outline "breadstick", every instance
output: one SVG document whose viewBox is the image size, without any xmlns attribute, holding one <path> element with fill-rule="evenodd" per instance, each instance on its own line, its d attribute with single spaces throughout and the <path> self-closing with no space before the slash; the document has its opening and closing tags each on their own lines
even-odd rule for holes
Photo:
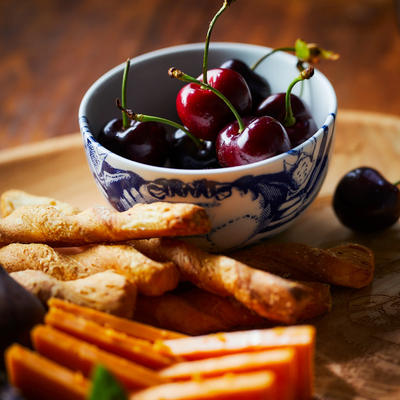
<svg viewBox="0 0 400 400">
<path fill-rule="evenodd" d="M 268 321 L 253 311 L 248 309 L 245 307 L 233 297 L 223 297 L 206 291 L 196 287 L 195 288 L 186 292 L 179 294 L 179 297 L 199 310 L 203 310 L 219 319 L 225 327 L 223 330 L 226 331 L 236 327 L 252 326 L 261 324 L 265 325 Z"/>
<path fill-rule="evenodd" d="M 146 257 L 129 245 L 95 245 L 84 250 L 80 253 L 69 255 L 61 254 L 49 246 L 42 244 L 24 244 L 14 243 L 0 249 L 0 261 L 8 273 L 29 269 L 39 270 L 61 281 L 67 281 L 82 278 L 107 270 L 112 270 L 126 277 L 128 281 L 135 285 L 140 293 L 152 296 L 157 296 L 175 288 L 179 281 L 179 272 L 173 263 L 158 263 Z"/>
<path fill-rule="evenodd" d="M 302 317 L 306 308 L 315 302 L 316 285 L 312 289 L 301 283 L 287 280 L 263 271 L 257 270 L 226 256 L 208 254 L 193 246 L 181 240 L 169 238 L 160 238 L 158 242 L 158 252 L 172 261 L 176 264 L 183 278 L 188 280 L 201 288 L 222 296 L 232 296 L 248 308 L 266 318 L 276 321 L 287 323 L 294 323 Z M 140 250 L 143 240 L 132 244 Z M 326 293 L 328 288 L 326 285 L 320 284 L 322 292 Z"/>
<path fill-rule="evenodd" d="M 58 211 L 53 206 L 34 205 L 21 207 L 0 221 L 0 245 L 17 242 L 22 243 L 43 243 L 55 247 L 69 247 L 106 242 L 118 242 L 136 239 L 166 236 L 176 236 L 206 233 L 211 229 L 211 224 L 206 212 L 202 207 L 191 204 L 158 202 L 150 204 L 138 204 L 124 212 L 119 212 L 106 208 L 90 208 L 76 215 L 68 216 Z"/>
<path fill-rule="evenodd" d="M 317 282 L 312 282 L 296 281 L 300 284 L 307 287 L 310 292 L 310 298 L 305 307 L 300 313 L 298 319 L 300 321 L 304 321 L 316 317 L 325 313 L 331 310 L 332 303 L 332 299 L 330 290 L 330 286 L 326 284 Z"/>
<path fill-rule="evenodd" d="M 253 311 L 248 309 L 232 297 L 222 297 L 198 288 L 176 295 L 169 293 L 156 297 L 138 296 L 135 310 L 134 319 L 143 323 L 183 333 L 189 335 L 201 335 L 214 332 L 227 331 L 233 329 L 258 326 L 267 327 L 277 325 L 273 321 L 263 318 Z M 326 290 L 321 290 L 321 283 L 301 282 L 313 291 L 314 300 L 309 302 L 297 319 L 306 320 L 322 314 L 331 309 L 331 298 L 329 288 L 326 284 L 322 288 Z"/>
<path fill-rule="evenodd" d="M 19 271 L 9 275 L 38 298 L 45 306 L 49 299 L 53 297 L 66 300 L 79 305 L 88 307 L 122 317 L 128 318 L 132 318 L 136 300 L 136 288 L 123 276 L 114 272 L 110 271 L 101 272 L 85 278 L 64 282 L 56 279 L 40 271 L 31 270 Z"/>
<path fill-rule="evenodd" d="M 182 333 L 188 335 L 198 335 L 213 332 L 218 332 L 224 330 L 224 324 L 216 317 L 196 308 L 181 298 L 170 293 L 166 293 L 162 296 L 153 297 L 143 296 L 138 296 L 137 308 L 134 314 L 134 320 L 147 325 L 151 325 L 162 329 L 166 329 Z"/>
<path fill-rule="evenodd" d="M 162 296 L 153 297 L 143 296 L 138 296 L 136 309 L 134 317 L 135 320 L 162 328 L 179 332 L 189 335 L 199 335 L 214 332 L 226 331 L 241 326 L 265 325 L 268 321 L 254 312 L 248 309 L 234 299 L 222 297 L 197 288 L 188 292 L 175 295 L 167 293 Z"/>
<path fill-rule="evenodd" d="M 290 269 L 294 272 L 288 277 L 298 276 L 298 271 L 307 274 L 312 280 L 340 286 L 359 288 L 367 286 L 371 283 L 374 275 L 375 264 L 373 252 L 367 247 L 357 244 L 344 244 L 339 246 L 326 249 L 319 249 L 304 244 L 296 243 L 286 243 L 272 244 L 262 243 L 251 247 L 230 253 L 229 256 L 252 267 L 273 273 L 279 274 L 279 271 L 284 271 Z"/>
<path fill-rule="evenodd" d="M 82 211 L 78 208 L 67 203 L 62 202 L 50 197 L 40 196 L 33 195 L 21 190 L 12 189 L 2 193 L 0 200 L 0 209 L 2 217 L 4 218 L 20 207 L 30 205 L 41 205 L 52 206 L 65 215 L 73 215 L 77 214 Z"/>
</svg>

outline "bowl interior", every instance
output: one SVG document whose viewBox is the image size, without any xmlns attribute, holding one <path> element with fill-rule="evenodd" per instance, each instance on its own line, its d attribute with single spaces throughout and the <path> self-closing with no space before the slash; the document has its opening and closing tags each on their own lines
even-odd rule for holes
<svg viewBox="0 0 400 400">
<path fill-rule="evenodd" d="M 199 76 L 202 72 L 204 44 L 200 43 L 173 47 L 152 52 L 132 59 L 129 74 L 127 88 L 127 107 L 138 113 L 153 115 L 171 119 L 179 122 L 175 106 L 175 99 L 179 90 L 185 83 L 167 76 L 169 67 L 175 67 L 194 77 Z M 96 137 L 102 126 L 112 118 L 120 117 L 120 112 L 115 105 L 115 99 L 121 97 L 122 74 L 126 63 L 122 63 L 98 79 L 88 91 L 82 101 L 78 116 L 86 116 L 89 122 L 93 136 Z M 310 107 L 318 127 L 322 127 L 329 113 L 336 113 L 336 98 L 331 83 L 317 70 L 314 76 L 310 81 L 305 82 L 302 97 Z M 273 55 L 260 64 L 256 71 L 267 79 L 273 92 L 285 92 L 289 84 L 299 74 L 296 66 L 297 58 L 287 53 L 279 52 Z M 265 47 L 245 44 L 229 43 L 212 43 L 210 47 L 209 60 L 209 68 L 217 67 L 230 58 L 238 58 L 250 65 L 271 50 Z M 295 86 L 293 93 L 299 93 L 301 84 Z"/>
</svg>

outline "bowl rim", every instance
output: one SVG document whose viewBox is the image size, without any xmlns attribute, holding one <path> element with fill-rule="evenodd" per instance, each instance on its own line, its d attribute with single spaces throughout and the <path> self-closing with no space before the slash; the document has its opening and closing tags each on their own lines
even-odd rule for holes
<svg viewBox="0 0 400 400">
<path fill-rule="evenodd" d="M 89 88 L 84 95 L 79 106 L 78 116 L 81 127 L 81 134 L 84 140 L 85 135 L 89 135 L 96 144 L 107 151 L 113 158 L 127 164 L 127 168 L 134 170 L 135 167 L 152 172 L 161 172 L 172 175 L 202 176 L 207 175 L 226 175 L 237 172 L 246 171 L 259 167 L 263 167 L 276 162 L 280 162 L 297 149 L 305 146 L 320 136 L 329 125 L 335 122 L 337 111 L 337 99 L 335 91 L 331 83 L 323 73 L 316 69 L 314 73 L 320 77 L 324 82 L 331 95 L 333 109 L 327 115 L 322 126 L 317 131 L 314 135 L 296 147 L 288 151 L 267 159 L 246 165 L 222 168 L 204 169 L 180 169 L 169 167 L 160 167 L 141 163 L 127 159 L 116 154 L 101 145 L 93 135 L 89 121 L 86 115 L 86 109 L 89 101 L 100 86 L 112 76 L 123 71 L 127 62 L 123 62 L 105 73 L 96 80 Z M 167 47 L 145 53 L 130 59 L 131 65 L 171 53 L 183 52 L 204 49 L 204 43 L 191 43 Z M 210 50 L 227 49 L 239 49 L 272 50 L 271 48 L 264 46 L 252 44 L 232 42 L 214 42 L 210 44 Z M 292 59 L 296 56 L 284 52 L 280 52 L 276 55 L 285 58 Z M 82 129 L 83 124 L 86 129 Z"/>
</svg>

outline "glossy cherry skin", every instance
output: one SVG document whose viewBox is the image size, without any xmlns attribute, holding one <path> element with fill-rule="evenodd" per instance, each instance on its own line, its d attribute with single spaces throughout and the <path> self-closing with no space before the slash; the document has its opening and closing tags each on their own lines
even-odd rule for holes
<svg viewBox="0 0 400 400">
<path fill-rule="evenodd" d="M 201 169 L 220 168 L 218 161 L 214 142 L 208 141 L 204 141 L 203 146 L 204 147 L 198 148 L 195 143 L 187 134 L 180 130 L 177 130 L 174 134 L 171 142 L 169 154 L 169 160 L 172 167 L 183 169 Z"/>
<path fill-rule="evenodd" d="M 389 182 L 377 171 L 368 167 L 360 167 L 349 172 L 340 180 L 333 197 L 333 207 L 336 214 L 340 221 L 347 227 L 358 232 L 376 232 L 388 228 L 398 221 L 400 214 L 400 192 L 398 188 Z"/>
<path fill-rule="evenodd" d="M 103 126 L 98 135 L 97 139 L 99 143 L 107 149 L 116 154 L 120 155 L 121 149 L 121 145 L 120 136 L 123 130 L 122 127 L 122 119 L 113 119 L 108 122 Z"/>
<path fill-rule="evenodd" d="M 155 122 L 143 122 L 131 121 L 130 126 L 126 129 L 122 128 L 122 119 L 113 119 L 105 125 L 98 135 L 98 142 L 111 151 L 122 157 L 138 162 L 150 165 L 159 166 L 164 166 L 168 156 L 169 143 L 167 139 L 167 134 L 163 125 Z"/>
<path fill-rule="evenodd" d="M 298 96 L 291 94 L 291 104 L 294 118 L 296 119 L 296 123 L 292 126 L 285 128 L 291 141 L 293 147 L 296 147 L 314 135 L 318 130 L 315 122 L 308 107 Z M 258 116 L 268 115 L 278 120 L 283 124 L 286 112 L 285 101 L 286 93 L 277 93 L 269 96 L 260 104 L 255 114 Z"/>
<path fill-rule="evenodd" d="M 232 112 L 222 99 L 208 89 L 203 89 L 200 85 L 193 83 L 189 83 L 179 91 L 176 101 L 176 106 L 177 112 L 183 124 L 192 134 L 201 139 L 209 141 L 214 141 L 220 129 L 235 118 Z M 233 70 L 217 68 L 208 71 L 207 78 L 209 84 L 226 96 L 240 115 L 245 115 L 250 113 L 252 105 L 251 93 L 247 84 L 242 76 Z M 202 74 L 197 80 L 202 81 Z"/>
<path fill-rule="evenodd" d="M 278 121 L 271 117 L 267 116 L 261 117 L 243 117 L 243 121 L 246 127 L 240 134 L 238 121 L 233 122 L 221 130 L 216 140 L 216 147 L 218 159 L 222 167 L 231 167 L 250 164 L 256 162 L 261 161 L 290 150 L 291 144 L 287 134 L 284 128 Z"/>
<path fill-rule="evenodd" d="M 252 109 L 256 110 L 260 103 L 267 97 L 271 94 L 270 86 L 266 79 L 256 73 L 247 66 L 243 61 L 236 59 L 231 59 L 224 62 L 219 68 L 225 68 L 233 70 L 239 73 L 245 80 L 250 90 L 252 98 Z"/>
</svg>

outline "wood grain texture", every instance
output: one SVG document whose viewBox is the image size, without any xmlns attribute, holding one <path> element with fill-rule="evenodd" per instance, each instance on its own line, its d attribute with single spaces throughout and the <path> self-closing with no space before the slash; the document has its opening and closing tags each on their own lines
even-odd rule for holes
<svg viewBox="0 0 400 400">
<path fill-rule="evenodd" d="M 93 82 L 107 71 L 125 60 L 156 49 L 179 44 L 204 41 L 209 21 L 222 4 L 222 0 L 203 0 L 195 2 L 180 0 L 36 0 L 1 0 L 0 8 L 0 150 L 52 137 L 65 135 L 78 130 L 78 110 L 81 99 Z M 396 21 L 394 0 L 332 0 L 328 1 L 310 0 L 238 0 L 224 13 L 213 30 L 212 41 L 225 41 L 251 43 L 273 47 L 290 46 L 299 37 L 310 42 L 316 42 L 341 54 L 341 58 L 336 62 L 322 62 L 318 67 L 332 82 L 337 92 L 339 107 L 343 109 L 355 109 L 400 115 L 400 97 L 396 88 L 400 66 L 400 36 Z"/>
<path fill-rule="evenodd" d="M 94 205 L 107 205 L 106 201 L 97 189 L 87 163 L 80 134 L 76 133 L 29 144 L 8 150 L 0 151 L 0 188 L 1 192 L 9 189 L 16 188 L 38 195 L 49 192 L 49 196 L 57 199 L 64 198 L 68 202 L 75 204 L 83 210 Z"/>
<path fill-rule="evenodd" d="M 400 268 L 400 222 L 381 234 L 369 235 L 357 235 L 340 225 L 333 212 L 330 197 L 340 177 L 352 168 L 364 165 L 372 166 L 380 170 L 392 181 L 398 180 L 400 149 L 400 116 L 387 116 L 383 114 L 339 110 L 336 127 L 337 131 L 334 154 L 326 180 L 319 196 L 310 208 L 291 228 L 271 240 L 279 242 L 298 242 L 325 248 L 348 242 L 354 242 L 370 247 L 374 252 L 376 260 L 375 277 L 371 285 L 362 289 L 341 288 L 332 286 L 332 311 L 311 321 L 317 329 L 316 374 L 316 399 L 398 399 L 400 395 L 400 328 L 400 298 L 399 294 Z M 0 192 L 13 188 L 25 190 L 34 194 L 50 196 L 83 208 L 106 203 L 95 186 L 85 158 L 80 134 L 65 136 L 14 149 L 0 151 Z"/>
</svg>

